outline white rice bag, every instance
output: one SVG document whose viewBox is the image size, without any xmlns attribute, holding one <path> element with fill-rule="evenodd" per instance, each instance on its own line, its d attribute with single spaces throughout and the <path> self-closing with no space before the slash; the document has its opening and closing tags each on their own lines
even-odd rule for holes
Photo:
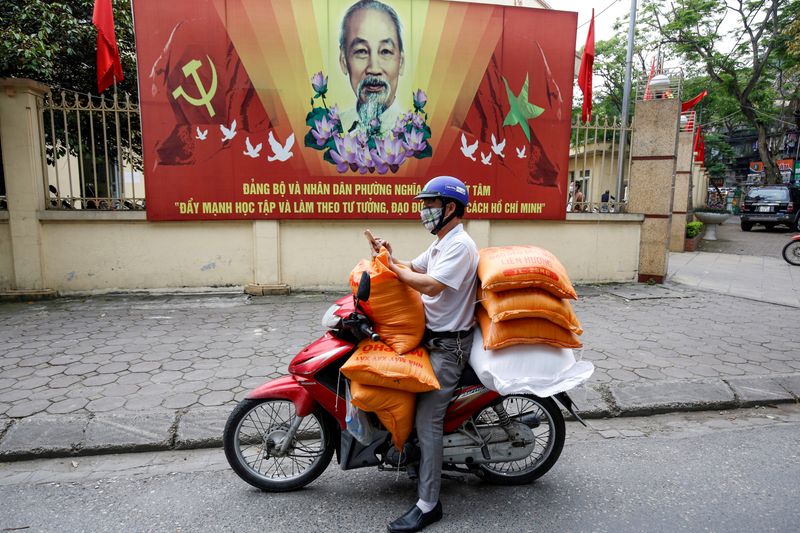
<svg viewBox="0 0 800 533">
<path fill-rule="evenodd" d="M 487 350 L 483 348 L 483 341 L 480 329 L 476 327 L 469 363 L 485 387 L 505 395 L 515 393 L 529 393 L 541 397 L 546 397 L 569 390 L 587 381 L 594 371 L 594 365 L 587 361 L 576 361 L 572 349 L 564 349 L 543 345 L 516 345 L 497 350 Z"/>
</svg>

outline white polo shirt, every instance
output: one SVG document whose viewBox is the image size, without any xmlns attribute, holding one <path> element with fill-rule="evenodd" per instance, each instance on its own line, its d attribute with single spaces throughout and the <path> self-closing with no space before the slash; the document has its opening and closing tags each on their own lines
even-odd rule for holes
<svg viewBox="0 0 800 533">
<path fill-rule="evenodd" d="M 434 241 L 426 251 L 413 260 L 411 264 L 414 271 L 429 275 L 447 287 L 436 296 L 422 295 L 426 318 L 426 325 L 430 330 L 438 332 L 449 332 L 465 330 L 473 327 L 477 285 L 477 269 L 479 254 L 475 243 L 459 223 L 441 239 Z"/>
</svg>

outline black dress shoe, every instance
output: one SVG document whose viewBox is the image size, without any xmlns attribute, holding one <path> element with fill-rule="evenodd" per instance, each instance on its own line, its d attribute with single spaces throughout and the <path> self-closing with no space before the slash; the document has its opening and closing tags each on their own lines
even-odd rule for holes
<svg viewBox="0 0 800 533">
<path fill-rule="evenodd" d="M 441 520 L 443 515 L 441 502 L 437 502 L 435 508 L 427 513 L 423 513 L 421 509 L 415 505 L 406 513 L 388 525 L 388 531 L 391 533 L 407 533 L 419 531 L 431 524 Z"/>
</svg>

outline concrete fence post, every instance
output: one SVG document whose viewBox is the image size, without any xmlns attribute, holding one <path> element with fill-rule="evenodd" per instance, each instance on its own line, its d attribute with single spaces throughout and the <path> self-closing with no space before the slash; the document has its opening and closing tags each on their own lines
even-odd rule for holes
<svg viewBox="0 0 800 533">
<path fill-rule="evenodd" d="M 13 269 L 12 289 L 19 291 L 40 291 L 45 289 L 41 231 L 37 212 L 45 208 L 45 200 L 40 125 L 37 102 L 49 89 L 43 84 L 27 79 L 5 79 L 0 79 L 0 136 L 8 205 L 8 221 L 11 239 L 11 250 Z"/>
<path fill-rule="evenodd" d="M 628 212 L 645 214 L 641 231 L 638 281 L 643 282 L 650 281 L 663 282 L 667 274 L 675 179 L 678 128 L 681 103 L 677 97 L 636 102 L 635 117 L 636 129 L 631 148 L 631 169 Z"/>
</svg>

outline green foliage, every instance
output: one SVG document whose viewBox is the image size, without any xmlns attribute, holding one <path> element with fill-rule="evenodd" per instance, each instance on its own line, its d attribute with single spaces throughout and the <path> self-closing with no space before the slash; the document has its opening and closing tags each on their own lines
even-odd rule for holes
<svg viewBox="0 0 800 533">
<path fill-rule="evenodd" d="M 0 31 L 0 77 L 28 78 L 48 84 L 85 93 L 97 94 L 96 51 L 96 30 L 92 23 L 94 0 L 0 0 L 0 18 L 3 22 Z M 124 78 L 118 85 L 118 90 L 129 93 L 134 101 L 138 101 L 137 78 L 134 35 L 130 0 L 114 0 L 115 31 L 121 58 Z"/>
<path fill-rule="evenodd" d="M 693 222 L 686 223 L 686 229 L 685 236 L 688 238 L 693 238 L 700 234 L 704 225 L 702 222 L 697 221 Z"/>
<path fill-rule="evenodd" d="M 775 113 L 776 89 L 781 68 L 778 64 L 779 59 L 789 53 L 789 37 L 782 31 L 795 21 L 800 10 L 798 1 L 768 0 L 753 1 L 737 0 L 677 0 L 668 4 L 658 0 L 643 0 L 641 19 L 645 40 L 654 49 L 660 50 L 669 58 L 680 58 L 691 75 L 707 77 L 709 92 L 725 95 L 719 103 L 719 121 L 740 120 L 757 130 L 759 142 L 759 151 L 770 182 L 780 181 L 780 175 L 766 141 L 768 130 Z M 726 106 L 733 115 L 726 118 L 721 114 Z M 690 97 L 697 93 L 686 90 L 685 96 Z M 731 28 L 726 34 L 724 28 Z"/>
</svg>

